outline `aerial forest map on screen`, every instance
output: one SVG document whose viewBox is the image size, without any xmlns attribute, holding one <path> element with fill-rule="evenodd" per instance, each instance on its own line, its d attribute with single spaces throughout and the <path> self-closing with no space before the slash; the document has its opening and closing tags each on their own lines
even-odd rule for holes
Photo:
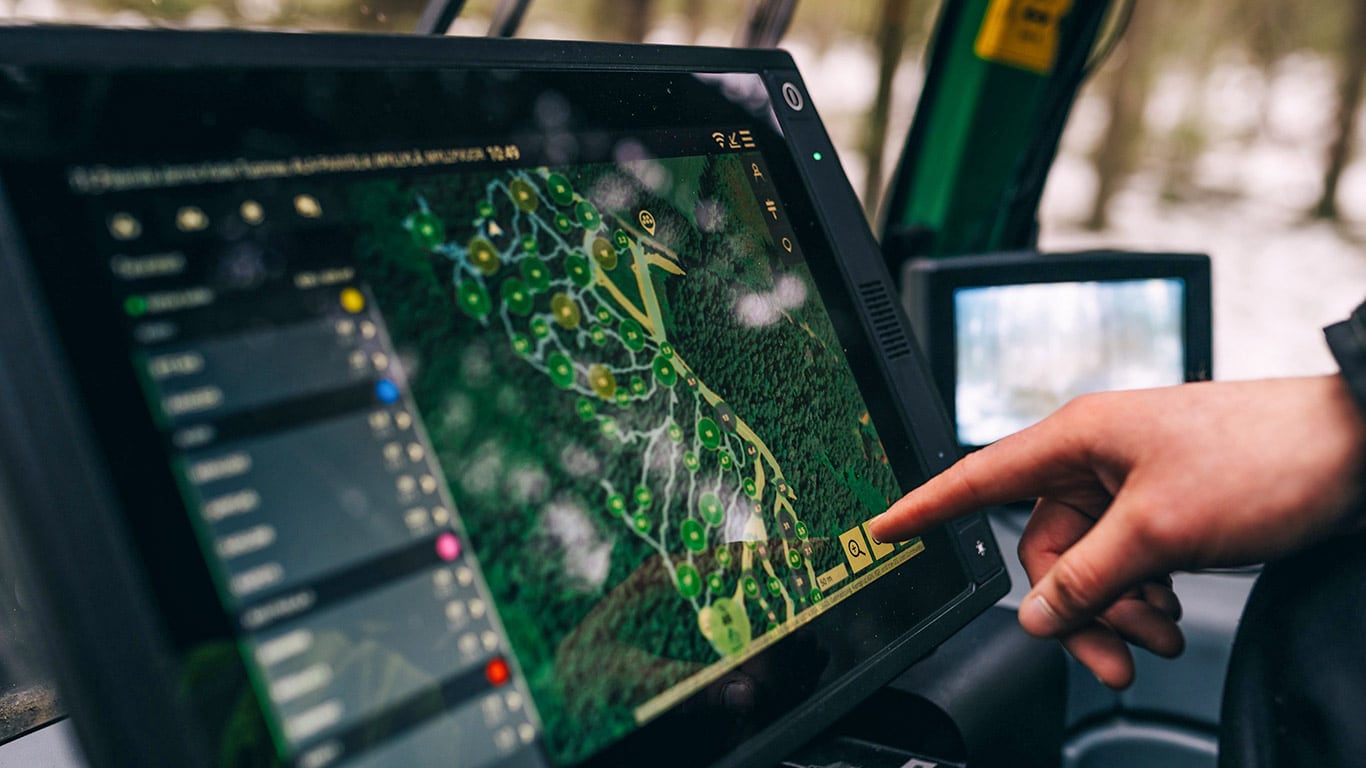
<svg viewBox="0 0 1366 768">
<path fill-rule="evenodd" d="M 363 183 L 349 190 L 361 270 L 388 324 L 422 416 L 544 723 L 548 747 L 561 762 L 579 761 L 637 727 L 637 707 L 711 665 L 739 657 L 763 635 L 776 632 L 856 578 L 838 537 L 886 507 L 900 492 L 807 266 L 783 264 L 747 177 L 752 164 L 740 155 L 722 155 L 542 169 L 523 168 Z"/>
</svg>

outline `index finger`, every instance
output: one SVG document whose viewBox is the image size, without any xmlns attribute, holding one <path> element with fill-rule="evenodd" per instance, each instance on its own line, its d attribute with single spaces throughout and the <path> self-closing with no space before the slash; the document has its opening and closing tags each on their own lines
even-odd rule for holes
<svg viewBox="0 0 1366 768">
<path fill-rule="evenodd" d="M 880 541 L 900 541 L 979 508 L 1040 496 L 1062 476 L 1071 474 L 1076 461 L 1082 458 L 1080 446 L 1068 438 L 1070 433 L 1056 416 L 968 455 L 951 467 L 908 494 L 870 522 L 870 532 Z"/>
</svg>

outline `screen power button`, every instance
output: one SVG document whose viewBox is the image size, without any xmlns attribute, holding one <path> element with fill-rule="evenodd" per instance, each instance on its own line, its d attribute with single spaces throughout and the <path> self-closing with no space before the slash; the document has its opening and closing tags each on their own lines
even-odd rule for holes
<svg viewBox="0 0 1366 768">
<path fill-rule="evenodd" d="M 781 86 L 781 90 L 784 101 L 793 111 L 802 111 L 804 108 L 804 98 L 801 92 L 796 85 L 790 82 L 784 82 Z"/>
</svg>

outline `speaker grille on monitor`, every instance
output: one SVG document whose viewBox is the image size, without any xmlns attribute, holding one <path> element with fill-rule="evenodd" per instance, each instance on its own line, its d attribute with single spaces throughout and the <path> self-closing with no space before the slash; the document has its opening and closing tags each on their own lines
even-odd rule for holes
<svg viewBox="0 0 1366 768">
<path fill-rule="evenodd" d="M 857 289 L 872 324 L 875 335 L 887 360 L 895 360 L 911 353 L 910 343 L 899 320 L 896 303 L 884 283 L 880 281 L 869 281 L 859 285 Z"/>
</svg>

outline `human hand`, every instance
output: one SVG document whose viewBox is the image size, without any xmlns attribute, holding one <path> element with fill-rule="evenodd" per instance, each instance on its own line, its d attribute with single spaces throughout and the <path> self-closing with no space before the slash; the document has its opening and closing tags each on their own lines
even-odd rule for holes
<svg viewBox="0 0 1366 768">
<path fill-rule="evenodd" d="M 1339 375 L 1297 379 L 1194 384 L 1162 389 L 1087 395 L 1073 401 L 1042 422 L 972 454 L 894 504 L 871 523 L 872 533 L 883 542 L 901 540 L 977 508 L 1028 498 L 1039 499 L 1019 543 L 1019 556 L 1033 586 L 1019 609 L 1020 624 L 1032 635 L 1056 638 L 1104 684 L 1120 689 L 1132 683 L 1134 666 L 1126 641 L 1167 657 L 1179 654 L 1185 643 L 1177 624 L 1182 610 L 1169 581 L 1174 570 L 1246 564 L 1283 556 L 1331 535 L 1359 527 L 1366 488 L 1366 423 Z"/>
</svg>

